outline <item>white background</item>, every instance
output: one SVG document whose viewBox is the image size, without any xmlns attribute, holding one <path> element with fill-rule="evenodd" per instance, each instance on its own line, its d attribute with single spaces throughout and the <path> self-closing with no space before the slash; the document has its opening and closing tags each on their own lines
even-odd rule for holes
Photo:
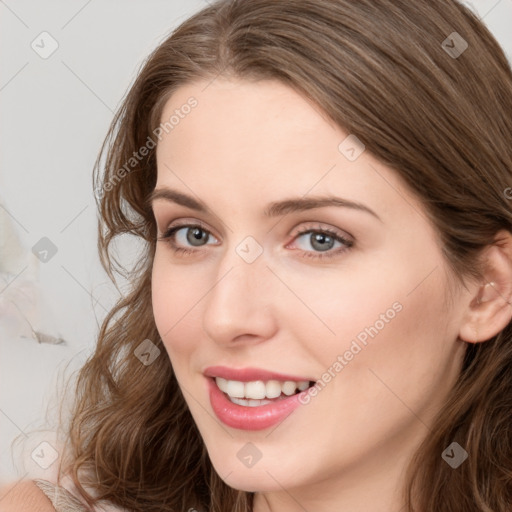
<svg viewBox="0 0 512 512">
<path fill-rule="evenodd" d="M 55 400 L 55 392 L 61 385 L 65 364 L 70 363 L 68 372 L 80 366 L 93 348 L 98 325 L 117 295 L 99 266 L 96 245 L 96 216 L 91 173 L 95 159 L 112 117 L 144 58 L 175 27 L 194 12 L 207 5 L 206 0 L 92 0 L 70 1 L 0 0 L 0 135 L 2 142 L 0 157 L 0 201 L 15 221 L 18 234 L 28 251 L 43 236 L 49 237 L 59 250 L 48 263 L 40 265 L 40 276 L 47 313 L 53 313 L 52 323 L 67 341 L 67 345 L 45 345 L 29 339 L 0 339 L 0 484 L 38 472 L 29 454 L 42 440 L 51 439 L 51 427 L 45 424 L 44 415 L 49 401 Z M 512 52 L 512 0 L 474 0 L 470 3 L 501 43 L 510 59 Z M 46 30 L 58 43 L 58 49 L 48 59 L 42 59 L 31 47 L 31 42 Z M 24 442 L 25 455 L 13 465 L 11 443 L 18 434 Z M 48 429 L 37 435 L 30 431 L 37 428 Z"/>
</svg>

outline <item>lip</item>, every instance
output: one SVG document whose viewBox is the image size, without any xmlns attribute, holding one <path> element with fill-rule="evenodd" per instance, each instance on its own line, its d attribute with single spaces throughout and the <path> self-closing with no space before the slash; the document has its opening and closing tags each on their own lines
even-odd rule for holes
<svg viewBox="0 0 512 512">
<path fill-rule="evenodd" d="M 296 394 L 269 404 L 255 407 L 242 406 L 231 402 L 223 392 L 218 387 L 213 376 L 206 378 L 209 390 L 209 396 L 211 405 L 214 412 L 221 422 L 230 427 L 237 429 L 253 431 L 262 430 L 269 428 L 284 420 L 289 415 L 298 407 L 301 405 L 300 398 L 308 392 L 308 389 Z M 253 373 L 249 372 L 245 377 L 244 382 L 253 379 Z M 295 380 L 294 378 L 290 378 L 286 377 L 286 380 Z M 232 380 L 242 380 L 240 378 Z"/>
<path fill-rule="evenodd" d="M 259 380 L 266 381 L 270 380 L 287 381 L 294 381 L 298 382 L 303 381 L 316 381 L 316 379 L 308 377 L 288 375 L 256 368 L 246 368 L 236 369 L 223 366 L 213 366 L 205 369 L 203 374 L 207 377 L 220 377 L 229 380 L 234 380 L 244 382 L 255 381 Z"/>
</svg>

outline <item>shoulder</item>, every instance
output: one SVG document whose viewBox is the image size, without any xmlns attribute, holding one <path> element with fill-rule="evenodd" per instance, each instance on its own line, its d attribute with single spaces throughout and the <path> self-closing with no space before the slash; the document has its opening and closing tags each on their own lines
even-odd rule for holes
<svg viewBox="0 0 512 512">
<path fill-rule="evenodd" d="M 56 512 L 50 500 L 40 488 L 31 480 L 20 480 L 0 487 L 0 512 L 19 512 L 23 511 L 40 512 Z"/>
</svg>

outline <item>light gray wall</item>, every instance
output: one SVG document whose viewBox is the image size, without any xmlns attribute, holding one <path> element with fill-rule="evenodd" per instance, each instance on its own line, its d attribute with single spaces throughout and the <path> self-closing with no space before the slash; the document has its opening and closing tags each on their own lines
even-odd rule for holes
<svg viewBox="0 0 512 512">
<path fill-rule="evenodd" d="M 181 21 L 207 4 L 205 0 L 100 0 L 5 0 L 0 3 L 0 135 L 2 142 L 0 157 L 0 199 L 28 252 L 43 237 L 48 237 L 57 248 L 57 253 L 45 263 L 40 262 L 39 269 L 44 303 L 42 320 L 48 331 L 61 334 L 67 345 L 38 344 L 35 340 L 0 337 L 0 483 L 19 477 L 36 475 L 40 469 L 30 455 L 43 439 L 50 439 L 51 432 L 39 434 L 30 431 L 44 425 L 43 412 L 69 361 L 71 369 L 80 365 L 93 347 L 97 326 L 117 295 L 100 268 L 96 247 L 96 215 L 92 189 L 91 169 L 114 112 L 146 55 Z M 24 442 L 23 468 L 13 466 L 10 446 L 12 439 L 19 434 Z M 47 31 L 58 44 L 57 50 L 47 58 L 53 43 L 48 36 L 39 36 Z M 9 292 L 26 274 L 26 270 L 9 287 Z"/>
<path fill-rule="evenodd" d="M 43 237 L 50 238 L 58 252 L 39 267 L 43 299 L 43 319 L 48 329 L 59 332 L 66 341 L 66 345 L 39 344 L 31 339 L 0 339 L 0 483 L 19 477 L 31 476 L 39 470 L 31 453 L 42 441 L 51 439 L 51 432 L 34 435 L 31 430 L 44 424 L 43 413 L 65 365 L 71 361 L 71 369 L 78 367 L 92 349 L 97 326 L 117 295 L 100 269 L 96 248 L 96 215 L 92 192 L 91 169 L 113 114 L 143 59 L 174 27 L 191 14 L 206 5 L 206 0 L 79 0 L 2 0 L 0 4 L 0 135 L 2 142 L 0 157 L 0 202 L 14 223 L 22 243 L 29 251 Z M 512 54 L 512 0 L 472 0 L 471 4 L 498 38 L 510 58 Z M 23 469 L 13 467 L 10 444 L 16 435 L 26 435 Z M 58 47 L 52 55 L 46 56 L 56 43 Z M 45 457 L 52 457 L 47 447 Z"/>
</svg>

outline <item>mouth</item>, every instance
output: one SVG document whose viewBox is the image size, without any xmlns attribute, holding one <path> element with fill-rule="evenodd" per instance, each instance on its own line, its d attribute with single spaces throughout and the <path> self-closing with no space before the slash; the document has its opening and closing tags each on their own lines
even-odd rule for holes
<svg viewBox="0 0 512 512">
<path fill-rule="evenodd" d="M 301 395 L 305 395 L 310 387 L 314 385 L 316 381 L 254 369 L 235 370 L 222 367 L 214 367 L 204 372 L 207 381 L 211 406 L 216 416 L 226 425 L 237 429 L 248 430 L 260 430 L 271 427 L 283 420 L 303 403 Z"/>
<path fill-rule="evenodd" d="M 282 381 L 272 379 L 267 381 L 259 380 L 245 382 L 236 380 L 230 380 L 220 377 L 215 377 L 215 383 L 219 390 L 225 394 L 228 400 L 235 404 L 246 407 L 257 407 L 269 404 L 273 402 L 282 400 L 306 390 L 315 383 L 307 380 L 295 381 L 290 380 Z"/>
</svg>

